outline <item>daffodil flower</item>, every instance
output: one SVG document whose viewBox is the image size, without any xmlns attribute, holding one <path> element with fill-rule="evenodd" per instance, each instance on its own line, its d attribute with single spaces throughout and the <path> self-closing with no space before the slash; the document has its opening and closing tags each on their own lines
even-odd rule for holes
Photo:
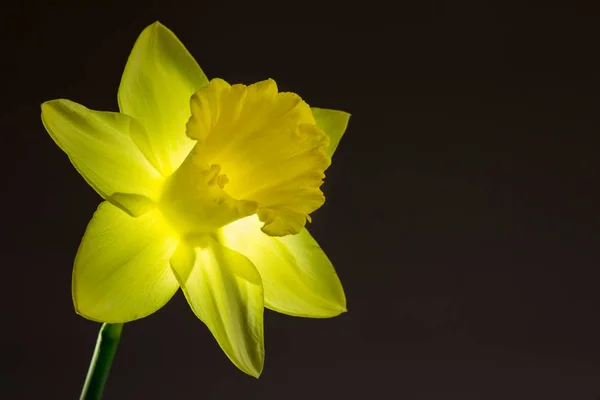
<svg viewBox="0 0 600 400">
<path fill-rule="evenodd" d="M 333 317 L 347 310 L 343 288 L 328 258 L 304 226 L 310 215 L 326 201 L 320 188 L 333 153 L 346 128 L 350 115 L 344 112 L 310 107 L 295 93 L 279 92 L 276 83 L 270 79 L 246 86 L 217 79 L 208 80 L 198 64 L 172 32 L 158 22 L 147 27 L 137 39 L 126 65 L 118 91 L 119 113 L 95 111 L 63 98 L 43 103 L 41 116 L 46 130 L 84 178 L 104 200 L 91 219 L 75 258 L 72 287 L 75 311 L 89 320 L 110 323 L 123 323 L 146 317 L 164 306 L 180 287 L 195 315 L 206 324 L 230 360 L 245 373 L 258 377 L 262 371 L 264 358 L 263 319 L 264 307 L 289 315 L 319 318 Z"/>
</svg>

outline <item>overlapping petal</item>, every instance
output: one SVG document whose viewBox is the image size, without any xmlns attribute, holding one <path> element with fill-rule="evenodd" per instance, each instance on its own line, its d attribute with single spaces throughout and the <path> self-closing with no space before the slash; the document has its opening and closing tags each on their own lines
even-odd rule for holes
<svg viewBox="0 0 600 400">
<path fill-rule="evenodd" d="M 211 239 L 207 239 L 200 247 L 188 248 L 182 243 L 171 261 L 172 266 L 175 271 L 187 300 L 194 312 L 208 327 L 225 353 L 236 366 L 251 376 L 258 377 L 262 371 L 264 360 L 263 305 L 263 291 L 260 276 L 253 264 L 244 256 L 223 246 Z"/>
<path fill-rule="evenodd" d="M 259 271 L 263 284 L 266 307 L 289 315 L 319 318 L 332 317 L 346 311 L 346 300 L 342 286 L 332 264 L 326 255 L 305 228 L 299 234 L 282 237 L 271 237 L 260 231 L 260 222 L 255 215 L 237 221 L 221 229 L 219 239 L 224 245 L 243 254 L 250 259 Z"/>
<path fill-rule="evenodd" d="M 331 159 L 348 125 L 350 114 L 346 112 L 337 110 L 326 109 L 311 107 L 317 126 L 321 129 L 329 136 L 330 142 L 327 150 L 327 154 Z"/>
<path fill-rule="evenodd" d="M 140 151 L 134 140 L 135 137 L 143 137 L 145 134 L 143 126 L 133 118 L 119 113 L 94 111 L 69 100 L 59 99 L 42 103 L 42 120 L 46 129 L 52 138 L 67 155 L 75 167 L 85 179 L 103 198 L 108 199 L 116 194 L 135 195 L 141 203 L 147 199 L 155 200 L 163 180 L 162 176 L 148 161 Z"/>
<path fill-rule="evenodd" d="M 118 93 L 119 108 L 122 112 L 135 118 L 143 124 L 148 133 L 147 141 L 139 145 L 143 152 L 166 177 L 178 167 L 194 144 L 185 134 L 186 123 L 190 116 L 190 97 L 198 89 L 208 84 L 207 78 L 195 60 L 175 35 L 166 27 L 157 22 L 145 28 L 136 41 L 125 68 Z"/>
<path fill-rule="evenodd" d="M 133 218 L 120 209 L 104 201 L 94 215 L 87 228 L 75 260 L 73 275 L 73 298 L 76 311 L 86 318 L 101 322 L 120 323 L 127 322 L 141 318 L 153 313 L 169 301 L 179 287 L 177 280 L 170 267 L 169 259 L 177 247 L 177 241 L 165 235 L 166 228 L 157 212 L 149 212 L 137 218 Z"/>
</svg>

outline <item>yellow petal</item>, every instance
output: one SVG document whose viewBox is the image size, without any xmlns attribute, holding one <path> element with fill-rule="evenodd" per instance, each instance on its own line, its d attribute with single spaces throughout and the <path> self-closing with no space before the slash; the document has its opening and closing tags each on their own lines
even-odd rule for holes
<svg viewBox="0 0 600 400">
<path fill-rule="evenodd" d="M 351 115 L 348 113 L 343 111 L 317 108 L 313 107 L 312 110 L 317 126 L 325 132 L 329 136 L 330 142 L 327 152 L 328 157 L 332 157 L 341 139 L 347 128 L 349 120 Z"/>
<path fill-rule="evenodd" d="M 282 237 L 270 237 L 259 230 L 260 222 L 255 215 L 237 221 L 221 229 L 219 238 L 224 245 L 248 257 L 259 271 L 263 284 L 266 307 L 289 315 L 319 318 L 332 317 L 346 311 L 346 300 L 342 286 L 331 262 L 305 228 L 299 234 Z"/>
<path fill-rule="evenodd" d="M 124 323 L 144 317 L 155 312 L 168 302 L 180 286 L 170 268 L 169 260 L 177 245 L 175 240 L 164 235 L 164 226 L 157 212 L 151 212 L 134 219 L 118 208 L 104 201 L 99 207 L 88 226 L 76 257 L 73 275 L 73 298 L 76 311 L 81 315 L 94 321 L 114 323 Z"/>
<path fill-rule="evenodd" d="M 195 247 L 194 257 L 190 257 L 190 249 L 179 248 L 170 262 L 180 283 L 187 300 L 195 314 L 206 324 L 229 359 L 240 369 L 251 376 L 258 377 L 262 371 L 264 360 L 263 308 L 263 292 L 259 274 L 249 260 L 242 255 L 220 245 L 210 238 L 202 241 L 201 247 Z"/>
<path fill-rule="evenodd" d="M 156 21 L 141 33 L 134 46 L 126 65 L 119 88 L 118 97 L 121 112 L 134 117 L 142 123 L 148 132 L 148 139 L 141 148 L 150 157 L 158 169 L 166 176 L 178 167 L 194 144 L 185 134 L 185 126 L 190 114 L 190 97 L 198 89 L 208 84 L 208 80 L 197 63 L 177 37 L 167 28 Z"/>
<path fill-rule="evenodd" d="M 323 183 L 324 173 L 331 160 L 325 153 L 329 140 L 326 134 L 317 127 L 309 106 L 298 95 L 291 93 L 279 93 L 275 82 L 269 79 L 249 86 L 231 85 L 220 79 L 212 79 L 208 86 L 197 91 L 191 99 L 192 116 L 187 126 L 188 137 L 198 140 L 198 150 L 208 165 L 216 165 L 227 178 L 227 183 L 223 190 L 236 199 L 258 203 L 258 217 L 264 222 L 263 231 L 270 235 L 279 236 L 298 233 L 305 224 L 309 215 L 323 204 L 325 199 L 320 187 Z"/>
<path fill-rule="evenodd" d="M 161 212 L 168 221 L 171 227 L 181 236 L 202 233 L 213 233 L 219 228 L 235 220 L 256 213 L 256 207 L 254 203 L 234 199 L 223 190 L 227 182 L 227 176 L 220 174 L 220 168 L 216 165 L 208 166 L 197 150 L 198 144 L 190 153 L 182 164 L 166 181 L 159 205 Z"/>
<path fill-rule="evenodd" d="M 138 204 L 146 203 L 146 211 L 152 207 L 148 206 L 158 197 L 163 178 L 142 154 L 134 141 L 133 137 L 145 135 L 143 127 L 134 118 L 118 113 L 94 111 L 69 100 L 59 99 L 42 103 L 42 121 L 47 131 L 60 148 L 67 154 L 72 163 L 84 178 L 104 199 L 111 200 L 120 196 L 122 200 L 114 203 L 124 208 L 128 208 L 131 200 L 135 199 L 137 212 L 127 211 L 133 214 L 139 214 L 142 210 Z"/>
</svg>

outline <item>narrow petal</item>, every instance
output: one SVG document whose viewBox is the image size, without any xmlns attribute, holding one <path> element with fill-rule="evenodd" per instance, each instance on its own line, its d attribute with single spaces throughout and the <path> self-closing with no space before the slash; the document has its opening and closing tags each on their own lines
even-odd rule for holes
<svg viewBox="0 0 600 400">
<path fill-rule="evenodd" d="M 212 240 L 208 240 L 200 247 L 195 249 L 195 257 L 190 257 L 189 249 L 179 248 L 171 261 L 172 266 L 180 283 L 187 300 L 195 314 L 206 324 L 229 359 L 240 369 L 251 376 L 258 377 L 262 371 L 264 359 L 263 307 L 263 291 L 259 274 L 249 260 L 242 255 L 224 247 Z"/>
<path fill-rule="evenodd" d="M 330 137 L 330 143 L 327 152 L 328 157 L 332 157 L 342 137 L 345 132 L 351 115 L 347 112 L 335 110 L 316 108 L 313 107 L 312 110 L 317 126 L 325 132 Z"/>
<path fill-rule="evenodd" d="M 168 302 L 180 286 L 170 268 L 169 260 L 178 243 L 173 239 L 165 236 L 163 222 L 155 211 L 134 219 L 110 203 L 104 202 L 99 207 L 88 226 L 76 257 L 73 275 L 73 298 L 76 311 L 81 315 L 94 321 L 114 323 L 124 323 L 144 317 L 155 312 Z"/>
<path fill-rule="evenodd" d="M 190 98 L 196 90 L 208 84 L 207 78 L 197 63 L 177 37 L 167 28 L 156 21 L 141 33 L 135 44 L 125 67 L 118 93 L 118 99 L 121 112 L 134 117 L 142 123 L 148 132 L 148 138 L 141 147 L 147 156 L 153 158 L 153 163 L 164 175 L 168 175 L 178 167 L 194 144 L 185 134 L 187 120 L 190 116 Z"/>
<path fill-rule="evenodd" d="M 133 140 L 134 135 L 144 135 L 144 128 L 134 118 L 118 113 L 94 111 L 69 100 L 59 99 L 42 103 L 42 121 L 50 136 L 67 155 L 75 167 L 89 184 L 105 199 L 111 200 L 112 196 L 121 197 L 118 205 L 126 208 L 131 198 L 138 204 L 135 208 L 142 210 L 139 204 L 150 203 L 157 198 L 164 177 L 148 162 Z M 138 214 L 132 210 L 131 214 Z"/>
<path fill-rule="evenodd" d="M 282 237 L 271 237 L 260 231 L 261 223 L 255 215 L 237 221 L 221 229 L 220 240 L 226 246 L 248 257 L 259 271 L 264 288 L 265 306 L 273 310 L 290 315 L 317 318 L 332 317 L 346 311 L 346 300 L 342 286 L 331 262 L 305 228 L 299 234 Z"/>
</svg>

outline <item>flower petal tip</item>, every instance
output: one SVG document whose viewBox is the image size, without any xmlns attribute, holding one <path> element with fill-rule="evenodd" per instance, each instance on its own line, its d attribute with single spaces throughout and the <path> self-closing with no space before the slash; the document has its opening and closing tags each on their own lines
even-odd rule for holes
<svg viewBox="0 0 600 400">
<path fill-rule="evenodd" d="M 43 116 L 49 112 L 53 108 L 54 108 L 57 103 L 61 101 L 60 99 L 54 99 L 52 100 L 44 101 L 44 102 L 40 104 L 40 107 L 42 115 Z"/>
<path fill-rule="evenodd" d="M 159 20 L 155 20 L 155 21 L 147 26 L 147 30 L 148 28 L 150 29 L 165 28 L 165 25 L 160 22 Z"/>
<path fill-rule="evenodd" d="M 259 379 L 262 374 L 264 365 L 264 357 L 260 360 L 256 360 L 257 364 L 258 365 L 252 365 L 255 363 L 242 365 L 234 362 L 234 365 L 240 369 L 241 371 L 250 376 L 256 379 Z"/>
<path fill-rule="evenodd" d="M 250 372 L 250 376 L 251 376 L 256 379 L 259 379 L 262 373 L 262 367 L 261 370 L 252 372 L 251 374 Z"/>
<path fill-rule="evenodd" d="M 331 312 L 329 316 L 324 318 L 332 318 L 340 316 L 343 314 L 347 313 L 348 311 L 347 307 L 345 305 L 339 305 L 336 307 L 331 309 Z"/>
<path fill-rule="evenodd" d="M 337 310 L 331 313 L 330 317 L 332 317 L 332 318 L 341 316 L 343 314 L 347 313 L 348 311 L 346 307 L 339 307 Z"/>
</svg>

